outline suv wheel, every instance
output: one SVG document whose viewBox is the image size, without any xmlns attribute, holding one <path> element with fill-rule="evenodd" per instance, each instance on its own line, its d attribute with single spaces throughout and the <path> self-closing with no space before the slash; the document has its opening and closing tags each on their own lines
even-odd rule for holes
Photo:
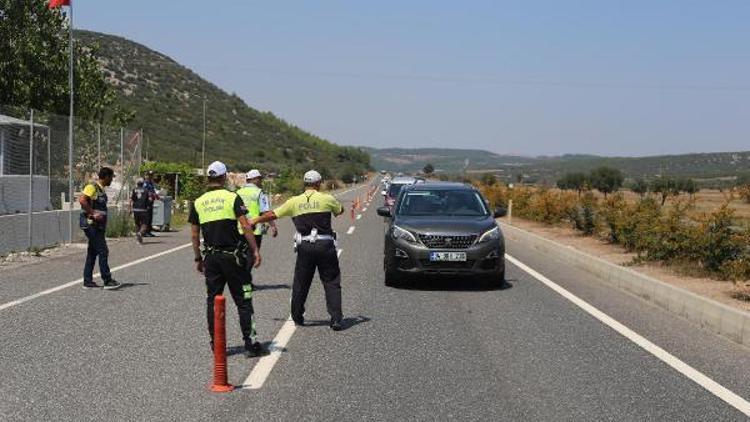
<svg viewBox="0 0 750 422">
<path fill-rule="evenodd" d="M 505 279 L 505 268 L 500 268 L 502 269 L 497 270 L 493 275 L 488 277 L 486 281 L 486 286 L 492 289 L 499 288 L 503 288 L 507 286 L 507 283 Z"/>
</svg>

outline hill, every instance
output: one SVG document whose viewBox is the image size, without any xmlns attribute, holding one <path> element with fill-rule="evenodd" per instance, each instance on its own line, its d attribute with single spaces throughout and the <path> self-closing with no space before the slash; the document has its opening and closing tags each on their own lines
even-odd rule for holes
<svg viewBox="0 0 750 422">
<path fill-rule="evenodd" d="M 270 171 L 279 171 L 285 168 L 300 170 L 316 167 L 327 176 L 362 173 L 369 168 L 369 155 L 357 148 L 338 146 L 286 122 L 269 112 L 261 112 L 249 106 L 236 95 L 227 93 L 165 55 L 122 37 L 87 31 L 76 31 L 75 38 L 90 49 L 103 67 L 108 82 L 117 90 L 117 103 L 136 113 L 130 126 L 142 128 L 149 144 L 147 154 L 150 159 L 185 162 L 200 166 L 203 125 L 202 115 L 204 97 L 207 103 L 207 128 L 206 161 L 222 160 L 238 170 L 257 166 Z"/>
<path fill-rule="evenodd" d="M 431 163 L 435 168 L 437 172 L 452 173 L 462 172 L 468 165 L 468 169 L 497 169 L 511 167 L 518 167 L 530 164 L 536 159 L 527 157 L 518 156 L 500 155 L 486 151 L 469 149 L 421 148 L 408 149 L 404 148 L 394 148 L 382 149 L 364 148 L 370 154 L 373 167 L 379 170 L 385 170 L 397 172 L 415 172 L 421 170 L 427 163 Z"/>
<path fill-rule="evenodd" d="M 608 166 L 620 169 L 628 177 L 655 177 L 661 175 L 709 180 L 726 178 L 730 179 L 741 174 L 750 173 L 750 151 L 743 152 L 702 153 L 678 155 L 668 155 L 641 157 L 607 157 L 591 155 L 569 155 L 542 157 L 530 157 L 501 155 L 481 150 L 459 149 L 409 149 L 392 148 L 388 149 L 367 149 L 372 158 L 372 163 L 375 168 L 393 171 L 414 172 L 421 170 L 427 162 L 432 163 L 438 172 L 451 173 L 463 172 L 466 160 L 469 160 L 468 172 L 493 172 L 512 182 L 522 175 L 526 181 L 553 183 L 567 172 L 587 172 L 599 166 Z"/>
</svg>

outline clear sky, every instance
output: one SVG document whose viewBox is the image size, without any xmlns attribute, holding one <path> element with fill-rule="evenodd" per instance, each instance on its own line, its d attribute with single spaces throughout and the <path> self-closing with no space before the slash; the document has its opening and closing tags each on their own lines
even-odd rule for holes
<svg viewBox="0 0 750 422">
<path fill-rule="evenodd" d="M 125 36 L 168 55 L 229 92 L 235 92 L 251 106 L 270 111 L 310 131 L 338 143 L 382 147 L 466 147 L 529 155 L 580 153 L 633 156 L 672 153 L 750 150 L 750 0 L 642 0 L 456 1 L 363 0 L 275 1 L 221 0 L 202 1 L 132 0 L 124 1 L 76 0 L 76 27 Z"/>
</svg>

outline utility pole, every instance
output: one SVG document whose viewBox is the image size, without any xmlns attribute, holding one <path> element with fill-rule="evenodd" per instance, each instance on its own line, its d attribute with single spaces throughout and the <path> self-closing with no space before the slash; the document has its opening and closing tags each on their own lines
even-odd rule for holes
<svg viewBox="0 0 750 422">
<path fill-rule="evenodd" d="M 205 166 L 205 157 L 206 135 L 206 99 L 204 95 L 203 104 L 203 131 L 201 159 L 201 167 L 202 171 L 205 171 L 206 167 Z"/>
</svg>

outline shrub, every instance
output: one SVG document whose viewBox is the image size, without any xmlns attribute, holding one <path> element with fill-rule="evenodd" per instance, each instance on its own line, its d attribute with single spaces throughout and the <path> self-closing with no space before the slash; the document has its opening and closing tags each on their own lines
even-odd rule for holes
<svg viewBox="0 0 750 422">
<path fill-rule="evenodd" d="M 597 199 L 592 192 L 586 192 L 581 198 L 577 205 L 567 210 L 567 214 L 568 220 L 572 223 L 575 230 L 580 231 L 585 235 L 591 235 L 595 233 L 597 225 L 596 218 Z"/>
<path fill-rule="evenodd" d="M 127 237 L 130 233 L 134 225 L 133 221 L 130 217 L 130 213 L 126 211 L 110 208 L 107 215 L 106 237 Z"/>
</svg>

